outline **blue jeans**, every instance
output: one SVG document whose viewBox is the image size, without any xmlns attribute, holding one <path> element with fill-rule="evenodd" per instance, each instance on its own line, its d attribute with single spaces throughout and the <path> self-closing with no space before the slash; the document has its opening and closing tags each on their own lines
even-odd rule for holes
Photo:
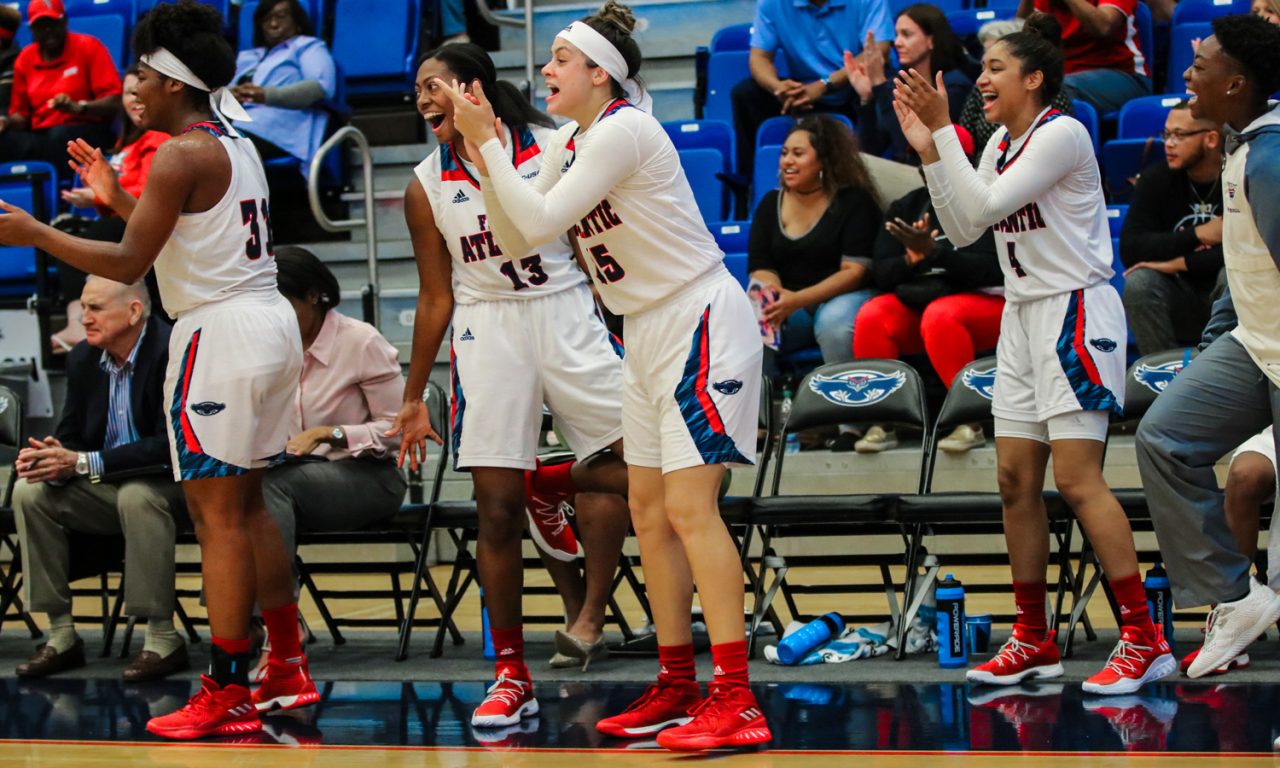
<svg viewBox="0 0 1280 768">
<path fill-rule="evenodd" d="M 852 348 L 855 318 L 861 306 L 876 293 L 870 289 L 863 289 L 836 296 L 812 309 L 797 310 L 783 324 L 779 354 L 787 354 L 816 344 L 822 350 L 823 363 L 846 362 L 854 359 Z"/>
<path fill-rule="evenodd" d="M 1280 393 L 1233 335 L 1224 333 L 1172 380 L 1142 419 L 1136 435 L 1136 456 L 1152 520 L 1177 607 L 1183 609 L 1237 599 L 1249 591 L 1252 561 L 1238 550 L 1224 512 L 1224 496 L 1214 471 L 1220 457 L 1280 418 Z"/>
<path fill-rule="evenodd" d="M 1069 96 L 1083 100 L 1094 106 L 1100 116 L 1119 111 L 1124 104 L 1131 99 L 1151 95 L 1152 87 L 1150 78 L 1129 73 L 1119 70 L 1106 68 L 1087 70 L 1066 75 L 1064 82 L 1064 89 Z"/>
</svg>

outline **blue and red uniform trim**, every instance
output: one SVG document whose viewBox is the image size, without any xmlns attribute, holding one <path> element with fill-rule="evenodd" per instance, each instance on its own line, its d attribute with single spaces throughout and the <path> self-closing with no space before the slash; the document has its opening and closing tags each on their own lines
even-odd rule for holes
<svg viewBox="0 0 1280 768">
<path fill-rule="evenodd" d="M 705 464 L 730 463 L 753 464 L 751 460 L 742 455 L 732 437 L 728 435 L 717 406 L 708 389 L 710 375 L 711 355 L 709 337 L 711 306 L 707 305 L 694 332 L 690 351 L 682 377 L 673 394 L 695 445 Z"/>
<path fill-rule="evenodd" d="M 466 400 L 459 377 L 455 350 L 451 343 L 450 350 L 450 372 L 452 396 L 451 401 L 451 443 L 453 454 L 454 471 L 459 471 L 458 465 L 461 436 L 466 407 Z"/>
<path fill-rule="evenodd" d="M 1048 111 L 1031 129 L 1026 139 L 1016 153 L 1011 157 L 1006 157 L 1011 143 L 1011 139 L 1006 129 L 1004 136 L 999 145 L 1000 155 L 997 159 L 996 164 L 997 173 L 1001 174 L 1014 164 L 1014 163 L 1026 149 L 1030 142 L 1035 131 L 1042 126 L 1056 119 L 1064 116 L 1062 112 L 1054 108 Z"/>
<path fill-rule="evenodd" d="M 197 329 L 192 335 L 184 351 L 181 367 L 181 378 L 175 388 L 170 411 L 181 479 L 185 481 L 203 479 L 234 476 L 245 473 L 249 469 L 224 462 L 205 453 L 188 413 L 187 404 L 198 354 L 202 329 Z"/>
<path fill-rule="evenodd" d="M 1056 351 L 1063 370 L 1082 409 L 1087 410 L 1110 411 L 1120 416 L 1122 409 L 1113 392 L 1104 385 L 1100 373 L 1088 347 L 1084 290 L 1080 288 L 1070 294 L 1061 332 L 1056 345 Z"/>
</svg>

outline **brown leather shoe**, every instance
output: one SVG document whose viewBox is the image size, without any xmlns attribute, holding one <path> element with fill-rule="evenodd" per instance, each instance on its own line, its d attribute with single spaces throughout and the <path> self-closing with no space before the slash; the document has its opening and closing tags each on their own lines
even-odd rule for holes
<svg viewBox="0 0 1280 768">
<path fill-rule="evenodd" d="M 190 666 L 187 646 L 184 644 L 164 658 L 151 651 L 143 651 L 133 659 L 129 666 L 122 672 L 122 677 L 125 682 L 137 683 L 161 679 L 177 672 L 188 670 Z"/>
<path fill-rule="evenodd" d="M 34 654 L 25 662 L 20 664 L 15 668 L 15 672 L 18 677 L 32 678 L 41 678 L 86 666 L 83 640 L 78 636 L 74 644 L 70 649 L 58 654 L 53 648 L 46 644 L 39 646 Z"/>
</svg>

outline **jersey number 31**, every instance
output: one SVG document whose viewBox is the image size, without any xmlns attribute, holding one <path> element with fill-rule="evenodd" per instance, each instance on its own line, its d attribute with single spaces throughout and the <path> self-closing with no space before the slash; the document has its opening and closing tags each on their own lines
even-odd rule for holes
<svg viewBox="0 0 1280 768">
<path fill-rule="evenodd" d="M 261 230 L 265 229 L 265 252 L 267 256 L 274 258 L 273 239 L 268 200 L 264 198 L 259 201 L 252 199 L 240 201 L 240 208 L 242 216 L 242 223 L 249 228 L 249 236 L 245 243 L 245 252 L 249 260 L 257 260 L 264 254 L 264 243 Z M 258 224 L 261 217 L 262 225 Z"/>
</svg>

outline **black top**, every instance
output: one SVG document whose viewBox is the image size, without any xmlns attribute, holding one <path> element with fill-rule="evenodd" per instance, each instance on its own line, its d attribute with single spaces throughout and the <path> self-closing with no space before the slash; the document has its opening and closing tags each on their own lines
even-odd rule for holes
<svg viewBox="0 0 1280 768">
<path fill-rule="evenodd" d="M 146 332 L 135 358 L 130 390 L 133 423 L 140 440 L 103 451 L 105 445 L 110 388 L 110 374 L 102 369 L 100 362 L 103 351 L 82 341 L 69 352 L 66 368 L 67 387 L 62 417 L 56 429 L 55 435 L 67 449 L 77 451 L 102 451 L 104 474 L 168 464 L 170 457 L 165 418 L 168 410 L 164 402 L 163 387 L 168 357 L 170 327 L 153 315 L 148 321 Z"/>
<path fill-rule="evenodd" d="M 905 138 L 893 107 L 893 79 L 873 87 L 871 100 L 859 107 L 857 118 L 857 128 L 862 151 L 911 165 L 920 165 L 920 158 Z M 944 85 L 949 101 L 949 111 L 952 122 L 959 121 L 966 96 L 974 88 L 972 80 L 961 70 L 955 69 L 944 72 Z"/>
<path fill-rule="evenodd" d="M 1220 178 L 1205 184 L 1195 184 L 1184 171 L 1171 171 L 1165 163 L 1157 162 L 1143 170 L 1134 190 L 1120 238 L 1120 257 L 1126 268 L 1143 261 L 1163 262 L 1185 256 L 1189 275 L 1198 281 L 1213 283 L 1224 264 L 1222 246 L 1202 248 L 1194 230 L 1197 226 L 1223 214 Z"/>
<path fill-rule="evenodd" d="M 940 230 L 927 187 L 920 187 L 890 204 L 884 218 L 889 221 L 899 218 L 908 223 L 916 222 L 928 211 L 932 225 L 940 231 L 933 254 L 912 268 L 905 259 L 905 246 L 882 227 L 874 247 L 872 275 L 876 289 L 895 292 L 902 284 L 918 281 L 926 277 L 943 281 L 946 287 L 938 292 L 943 295 L 1002 285 L 1003 280 L 992 230 L 988 228 L 978 240 L 963 249 L 956 249 Z"/>
<path fill-rule="evenodd" d="M 863 188 L 847 187 L 838 191 L 821 217 L 807 233 L 793 239 L 782 230 L 779 215 L 779 190 L 771 190 L 762 199 L 753 217 L 748 247 L 748 271 L 771 270 L 778 274 L 783 288 L 795 292 L 820 282 L 838 271 L 844 258 L 868 258 L 883 220 L 880 209 L 871 194 Z"/>
</svg>

